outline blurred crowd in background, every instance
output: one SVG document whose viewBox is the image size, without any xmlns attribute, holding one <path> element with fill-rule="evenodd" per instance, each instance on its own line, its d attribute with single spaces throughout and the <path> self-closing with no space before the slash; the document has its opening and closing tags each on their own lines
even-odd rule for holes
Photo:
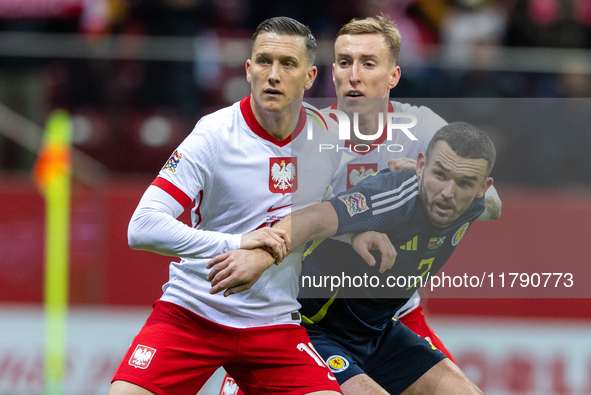
<svg viewBox="0 0 591 395">
<path fill-rule="evenodd" d="M 248 39 L 260 21 L 273 16 L 287 15 L 307 24 L 320 42 L 331 43 L 340 27 L 351 19 L 386 14 L 395 20 L 403 38 L 400 60 L 402 79 L 391 95 L 401 101 L 423 98 L 591 98 L 591 71 L 585 62 L 567 62 L 552 70 L 495 68 L 497 48 L 516 48 L 591 49 L 591 0 L 301 0 L 297 1 L 245 0 L 0 0 L 0 33 L 70 33 L 91 44 L 109 37 L 136 36 L 139 41 L 149 37 L 199 38 L 200 45 L 184 60 L 101 59 L 83 56 L 59 57 L 9 54 L 0 50 L 0 103 L 39 125 L 43 125 L 50 110 L 64 107 L 73 114 L 75 146 L 101 162 L 111 173 L 140 172 L 155 174 L 173 149 L 189 132 L 201 116 L 238 100 L 250 91 L 244 77 L 244 63 L 249 51 L 235 63 L 222 61 L 231 47 L 220 44 L 227 39 Z M 521 125 L 519 132 L 503 129 L 496 135 L 502 164 L 495 169 L 495 177 L 502 182 L 518 184 L 591 186 L 591 167 L 586 158 L 591 147 L 590 105 L 583 99 L 571 125 L 542 119 L 536 124 Z M 0 172 L 29 171 L 36 156 L 0 134 Z M 318 58 L 319 75 L 308 97 L 333 97 L 334 91 L 330 71 L 332 60 L 330 55 Z M 548 104 L 542 115 L 552 111 L 555 104 Z M 330 45 L 318 48 L 330 52 Z M 561 56 L 556 50 L 547 56 Z"/>
</svg>

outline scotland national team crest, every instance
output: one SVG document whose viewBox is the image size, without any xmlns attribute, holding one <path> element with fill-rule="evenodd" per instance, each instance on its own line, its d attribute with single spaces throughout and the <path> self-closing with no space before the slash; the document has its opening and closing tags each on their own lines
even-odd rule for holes
<svg viewBox="0 0 591 395">
<path fill-rule="evenodd" d="M 156 351 L 156 349 L 142 345 L 137 345 L 137 346 L 132 355 L 128 363 L 132 366 L 142 369 L 146 369 L 149 365 Z"/>
<path fill-rule="evenodd" d="M 352 194 L 338 197 L 347 207 L 348 212 L 351 217 L 356 214 L 358 214 L 368 210 L 369 208 L 367 205 L 365 196 L 362 194 L 357 192 Z"/>
<path fill-rule="evenodd" d="M 297 158 L 293 157 L 279 157 L 275 158 L 270 158 L 269 177 L 269 188 L 272 193 L 280 193 L 284 195 L 288 193 L 294 193 L 297 189 L 298 185 L 297 180 Z"/>
<path fill-rule="evenodd" d="M 471 223 L 467 222 L 461 226 L 455 233 L 452 239 L 451 244 L 455 247 L 462 239 L 466 233 L 468 228 L 470 224 Z"/>
<path fill-rule="evenodd" d="M 332 356 L 327 360 L 327 364 L 333 373 L 337 373 L 341 372 L 345 370 L 349 367 L 349 363 L 348 360 L 341 356 L 335 355 L 336 356 Z"/>
<path fill-rule="evenodd" d="M 222 385 L 222 387 L 219 395 L 236 395 L 238 392 L 239 387 L 235 381 L 232 377 L 226 376 Z"/>
<path fill-rule="evenodd" d="M 347 164 L 347 190 L 355 186 L 356 184 L 367 176 L 372 174 L 377 171 L 377 163 L 371 163 L 369 164 Z"/>
</svg>

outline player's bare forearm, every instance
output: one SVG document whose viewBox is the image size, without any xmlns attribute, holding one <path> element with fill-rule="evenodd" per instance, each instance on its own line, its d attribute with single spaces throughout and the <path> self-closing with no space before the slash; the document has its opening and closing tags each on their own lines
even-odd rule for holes
<svg viewBox="0 0 591 395">
<path fill-rule="evenodd" d="M 485 211 L 476 219 L 479 221 L 492 221 L 496 220 L 500 218 L 501 214 L 502 203 L 498 194 L 494 186 L 490 186 L 485 195 Z"/>
<path fill-rule="evenodd" d="M 291 240 L 291 247 L 294 249 L 304 244 L 308 241 L 335 236 L 338 228 L 338 217 L 331 203 L 329 202 L 324 202 L 293 213 L 287 216 L 282 220 L 273 226 L 274 229 L 284 230 Z"/>
<path fill-rule="evenodd" d="M 274 226 L 284 231 L 291 236 L 292 248 L 296 248 L 306 242 L 318 239 L 323 239 L 334 236 L 338 229 L 338 217 L 335 210 L 330 202 L 326 202 L 295 212 Z M 369 252 L 370 249 L 379 250 L 382 254 L 380 269 L 382 273 L 392 267 L 396 258 L 396 251 L 388 238 L 385 234 L 370 231 L 359 234 L 354 237 L 352 243 L 353 249 L 371 266 L 375 265 L 375 260 Z"/>
<path fill-rule="evenodd" d="M 242 235 L 240 247 L 242 249 L 249 249 L 262 248 L 266 250 L 275 257 L 275 263 L 280 263 L 289 252 L 291 248 L 291 242 L 286 232 L 280 229 L 273 229 L 268 227 L 264 227 Z"/>
</svg>

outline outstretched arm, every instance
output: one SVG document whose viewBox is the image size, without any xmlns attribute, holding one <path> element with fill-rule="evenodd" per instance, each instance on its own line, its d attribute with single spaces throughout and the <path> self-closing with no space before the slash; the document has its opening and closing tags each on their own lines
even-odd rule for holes
<svg viewBox="0 0 591 395">
<path fill-rule="evenodd" d="M 294 249 L 304 244 L 308 241 L 327 238 L 335 235 L 337 231 L 339 222 L 335 210 L 330 202 L 324 202 L 295 212 L 287 216 L 272 228 L 284 231 L 291 237 L 292 245 Z"/>
<path fill-rule="evenodd" d="M 277 260 L 281 261 L 289 248 L 289 239 L 286 239 L 286 232 L 269 228 L 261 229 L 242 235 L 225 234 L 225 233 L 195 229 L 176 219 L 184 211 L 184 207 L 170 195 L 158 187 L 151 185 L 145 192 L 131 219 L 128 229 L 128 242 L 131 248 L 155 252 L 163 255 L 196 258 L 211 257 L 234 249 L 245 248 L 265 247 L 269 249 Z"/>
<path fill-rule="evenodd" d="M 242 250 L 225 253 L 214 258 L 208 263 L 207 268 L 213 268 L 206 279 L 212 282 L 210 293 L 217 293 L 225 289 L 224 296 L 228 296 L 249 289 L 258 280 L 264 271 L 272 265 L 273 261 L 270 255 L 259 249 L 250 251 Z M 338 217 L 331 203 L 326 202 L 298 211 L 288 216 L 273 227 L 286 232 L 287 237 L 291 239 L 292 248 L 296 248 L 308 241 L 330 237 L 336 234 L 338 227 Z M 375 260 L 368 250 L 377 248 L 382 254 L 382 260 L 379 271 L 383 272 L 393 266 L 396 256 L 396 251 L 387 237 L 383 234 L 375 232 L 366 232 L 354 237 L 352 242 L 354 250 L 371 266 L 375 265 Z"/>
<path fill-rule="evenodd" d="M 240 250 L 227 252 L 217 256 L 208 263 L 207 268 L 213 268 L 206 279 L 212 282 L 210 293 L 215 294 L 225 289 L 224 296 L 228 296 L 249 289 L 274 262 L 269 253 L 259 249 L 252 250 Z M 296 212 L 287 216 L 272 228 L 285 233 L 285 237 L 291 240 L 291 247 L 295 249 L 310 240 L 331 237 L 336 233 L 338 226 L 338 217 L 330 202 L 324 202 Z"/>
</svg>

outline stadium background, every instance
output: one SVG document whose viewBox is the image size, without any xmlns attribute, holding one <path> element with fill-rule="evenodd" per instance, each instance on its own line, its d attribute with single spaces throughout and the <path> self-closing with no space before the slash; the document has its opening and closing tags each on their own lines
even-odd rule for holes
<svg viewBox="0 0 591 395">
<path fill-rule="evenodd" d="M 173 150 L 201 116 L 248 95 L 243 66 L 249 52 L 249 37 L 258 23 L 269 16 L 288 15 L 309 25 L 319 41 L 319 76 L 308 97 L 330 97 L 334 94 L 330 73 L 332 39 L 340 26 L 351 18 L 387 13 L 396 20 L 404 38 L 401 55 L 402 81 L 391 93 L 397 100 L 429 105 L 447 120 L 468 120 L 485 127 L 494 139 L 500 156 L 492 176 L 503 201 L 503 217 L 495 223 L 475 225 L 445 269 L 447 273 L 573 272 L 577 291 L 546 289 L 531 294 L 520 289 L 469 290 L 425 299 L 429 320 L 463 368 L 487 394 L 591 394 L 591 305 L 586 287 L 590 278 L 586 253 L 591 219 L 591 121 L 591 3 L 587 0 L 445 0 L 305 1 L 294 2 L 237 0 L 0 0 L 0 394 L 43 394 L 43 200 L 33 185 L 30 174 L 48 113 L 57 107 L 69 110 L 74 126 L 74 187 L 72 211 L 70 285 L 66 394 L 106 394 L 110 377 L 166 281 L 168 258 L 129 249 L 126 243 L 127 222 L 140 197 Z M 202 393 L 217 394 L 220 376 L 219 372 Z"/>
</svg>

